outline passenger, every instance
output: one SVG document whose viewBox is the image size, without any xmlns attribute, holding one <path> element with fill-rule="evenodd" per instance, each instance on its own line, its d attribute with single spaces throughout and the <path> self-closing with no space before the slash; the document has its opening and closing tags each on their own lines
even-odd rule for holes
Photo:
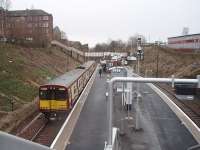
<svg viewBox="0 0 200 150">
<path fill-rule="evenodd" d="M 103 68 L 99 68 L 99 75 L 101 79 L 102 69 Z"/>
</svg>

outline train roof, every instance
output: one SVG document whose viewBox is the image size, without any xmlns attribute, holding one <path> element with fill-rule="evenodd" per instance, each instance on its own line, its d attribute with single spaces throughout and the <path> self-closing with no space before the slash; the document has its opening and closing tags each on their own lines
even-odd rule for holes
<svg viewBox="0 0 200 150">
<path fill-rule="evenodd" d="M 54 79 L 46 84 L 44 85 L 58 85 L 67 87 L 71 84 L 83 73 L 95 62 L 93 61 L 89 61 L 80 66 L 75 69 L 65 73 L 65 74 L 62 75 Z"/>
</svg>

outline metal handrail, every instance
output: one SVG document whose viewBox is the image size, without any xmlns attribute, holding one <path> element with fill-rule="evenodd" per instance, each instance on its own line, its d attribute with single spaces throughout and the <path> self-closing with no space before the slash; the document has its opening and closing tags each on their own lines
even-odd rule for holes
<svg viewBox="0 0 200 150">
<path fill-rule="evenodd" d="M 108 137 L 108 145 L 111 146 L 112 146 L 112 127 L 113 115 L 112 117 L 113 109 L 113 84 L 116 82 L 128 82 L 145 83 L 196 83 L 198 88 L 200 88 L 200 74 L 199 76 L 198 74 L 197 79 L 186 79 L 168 78 L 152 78 L 130 77 L 115 77 L 111 79 L 108 83 L 109 83 L 109 101 L 108 112 L 109 116 L 108 129 L 109 130 Z"/>
</svg>

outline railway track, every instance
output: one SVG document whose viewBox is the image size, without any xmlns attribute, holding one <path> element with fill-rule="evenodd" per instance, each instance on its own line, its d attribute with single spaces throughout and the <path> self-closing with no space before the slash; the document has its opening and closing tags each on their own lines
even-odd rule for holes
<svg viewBox="0 0 200 150">
<path fill-rule="evenodd" d="M 18 136 L 28 140 L 33 140 L 34 138 L 38 133 L 40 131 L 44 128 L 48 121 L 43 114 L 40 113 L 32 119 L 21 131 L 16 134 Z"/>
<path fill-rule="evenodd" d="M 50 146 L 53 141 L 58 133 L 64 122 L 66 119 L 67 115 L 68 114 L 64 115 L 60 118 L 58 120 L 48 121 L 43 128 L 42 127 L 40 131 L 38 131 L 38 133 L 34 136 L 35 137 L 31 140 L 37 143 L 39 143 L 43 145 Z"/>
<path fill-rule="evenodd" d="M 63 115 L 57 120 L 52 121 L 45 118 L 45 116 L 41 113 L 40 113 L 31 121 L 19 132 L 16 135 L 25 139 L 30 140 L 37 143 L 48 146 L 50 146 L 60 129 L 65 120 L 67 116 L 67 114 Z"/>
<path fill-rule="evenodd" d="M 161 89 L 161 90 L 166 93 L 169 98 L 170 96 L 170 98 L 182 111 L 186 113 L 195 124 L 200 128 L 200 99 L 196 98 L 193 100 L 181 100 L 177 99 L 173 90 L 170 85 L 164 84 L 156 84 L 157 87 Z"/>
</svg>

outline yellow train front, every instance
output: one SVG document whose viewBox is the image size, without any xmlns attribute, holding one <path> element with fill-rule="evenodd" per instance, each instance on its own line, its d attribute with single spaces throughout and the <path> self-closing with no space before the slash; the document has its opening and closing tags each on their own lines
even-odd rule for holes
<svg viewBox="0 0 200 150">
<path fill-rule="evenodd" d="M 40 99 L 39 103 L 40 111 L 45 114 L 46 117 L 49 118 L 53 118 L 57 116 L 61 112 L 69 110 L 69 100 L 67 88 L 63 86 L 55 85 L 42 85 L 44 86 L 40 86 L 39 91 L 39 99 Z"/>
<path fill-rule="evenodd" d="M 72 109 L 82 91 L 93 73 L 96 67 L 96 63 L 93 61 L 89 61 L 78 68 L 70 71 L 57 78 L 54 79 L 48 83 L 44 85 L 41 85 L 39 89 L 39 108 L 40 112 L 44 113 L 47 118 L 55 118 L 64 112 L 64 114 Z"/>
</svg>

